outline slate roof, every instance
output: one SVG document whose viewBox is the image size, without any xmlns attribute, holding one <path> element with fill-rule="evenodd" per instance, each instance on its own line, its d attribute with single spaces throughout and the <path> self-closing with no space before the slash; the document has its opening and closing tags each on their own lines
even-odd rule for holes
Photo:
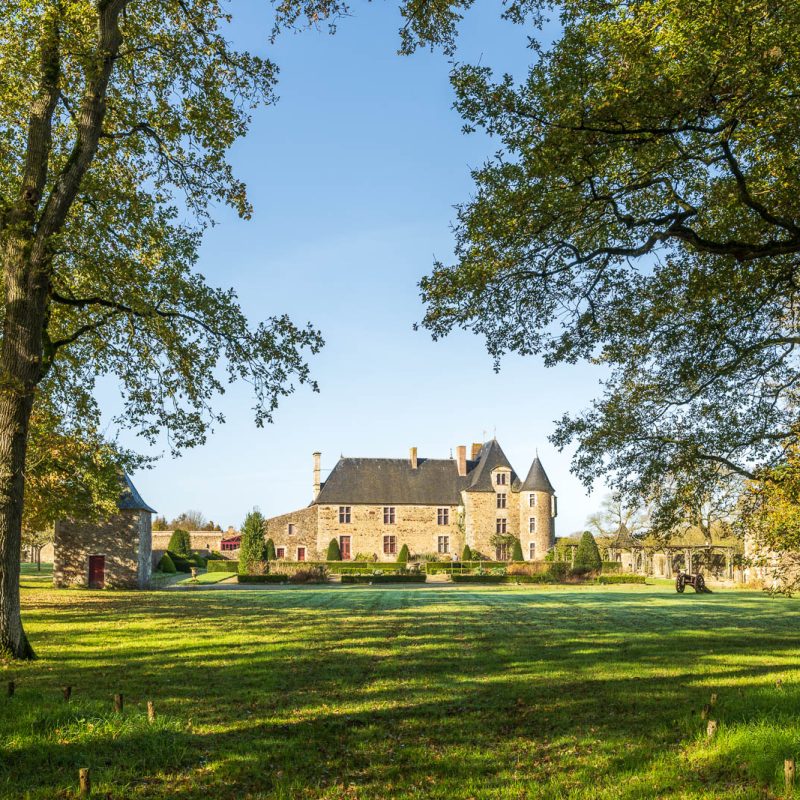
<svg viewBox="0 0 800 800">
<path fill-rule="evenodd" d="M 463 477 L 458 475 L 457 462 L 453 459 L 418 459 L 418 469 L 412 469 L 408 459 L 361 458 L 340 458 L 322 486 L 314 504 L 425 505 L 455 506 L 462 504 L 461 491 L 494 491 L 490 472 L 501 465 L 511 470 L 510 489 L 519 490 L 520 481 L 497 441 L 493 439 L 482 445 L 476 460 L 466 460 L 467 475 Z M 549 491 L 554 491 L 544 475 Z"/>
<path fill-rule="evenodd" d="M 498 467 L 505 467 L 511 470 L 511 488 L 518 491 L 519 485 L 519 479 L 496 439 L 492 439 L 484 444 L 479 452 L 476 467 L 470 474 L 468 467 L 468 474 L 469 482 L 468 491 L 494 491 L 490 472 Z"/>
<path fill-rule="evenodd" d="M 337 463 L 322 486 L 315 504 L 357 504 L 434 505 L 451 506 L 461 504 L 460 492 L 468 484 L 470 464 L 474 467 L 474 462 L 467 462 L 468 476 L 462 477 L 458 476 L 457 465 L 455 459 L 418 459 L 417 470 L 412 469 L 408 459 L 358 458 L 341 458 Z"/>
<path fill-rule="evenodd" d="M 549 480 L 538 456 L 534 459 L 527 476 L 521 487 L 521 491 L 542 491 L 554 494 L 555 490 Z"/>
<path fill-rule="evenodd" d="M 117 503 L 119 510 L 139 510 L 153 513 L 157 512 L 145 503 L 138 491 L 133 484 L 127 474 L 123 474 L 123 491 Z"/>
</svg>

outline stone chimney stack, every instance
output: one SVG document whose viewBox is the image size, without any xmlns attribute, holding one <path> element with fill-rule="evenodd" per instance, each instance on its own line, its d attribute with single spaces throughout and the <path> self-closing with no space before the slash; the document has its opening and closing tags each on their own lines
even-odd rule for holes
<svg viewBox="0 0 800 800">
<path fill-rule="evenodd" d="M 482 443 L 473 443 L 471 449 L 471 460 L 475 462 L 478 458 L 478 455 L 482 447 Z"/>
<path fill-rule="evenodd" d="M 316 500 L 319 494 L 321 486 L 320 473 L 321 452 L 313 452 L 313 458 L 314 467 L 313 472 L 313 499 Z"/>
<path fill-rule="evenodd" d="M 456 448 L 457 456 L 457 463 L 458 475 L 462 477 L 466 476 L 466 445 L 461 445 Z"/>
<path fill-rule="evenodd" d="M 410 465 L 412 469 L 417 470 L 418 466 L 417 447 L 411 447 L 409 451 L 409 457 Z"/>
</svg>

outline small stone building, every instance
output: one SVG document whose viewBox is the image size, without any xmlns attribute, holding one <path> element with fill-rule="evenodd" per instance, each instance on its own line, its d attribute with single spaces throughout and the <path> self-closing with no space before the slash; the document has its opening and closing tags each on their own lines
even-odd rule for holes
<svg viewBox="0 0 800 800">
<path fill-rule="evenodd" d="M 143 500 L 126 474 L 123 478 L 123 491 L 118 502 L 118 514 L 96 524 L 63 519 L 55 524 L 53 581 L 57 588 L 76 585 L 92 588 L 147 588 L 151 575 L 151 519 L 154 512 Z"/>
<path fill-rule="evenodd" d="M 511 558 L 513 540 L 519 538 L 525 560 L 542 560 L 555 541 L 556 494 L 537 456 L 524 479 L 519 478 L 496 440 L 473 444 L 468 459 L 466 445 L 456 447 L 456 458 L 434 459 L 418 457 L 417 448 L 411 448 L 407 459 L 367 458 L 340 458 L 325 482 L 320 480 L 320 453 L 314 453 L 313 498 L 310 506 L 266 520 L 265 534 L 274 541 L 278 558 L 298 561 L 324 559 L 330 542 L 337 540 L 343 561 L 360 555 L 393 562 L 404 544 L 413 555 L 436 555 L 443 559 L 460 557 L 465 544 L 485 557 L 502 560 Z"/>
</svg>

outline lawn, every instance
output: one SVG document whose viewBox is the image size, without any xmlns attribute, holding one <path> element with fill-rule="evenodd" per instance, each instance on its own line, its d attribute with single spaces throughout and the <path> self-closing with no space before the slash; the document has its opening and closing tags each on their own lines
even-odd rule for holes
<svg viewBox="0 0 800 800">
<path fill-rule="evenodd" d="M 508 799 L 783 798 L 783 759 L 800 755 L 800 602 L 745 592 L 677 596 L 669 587 L 372 587 L 135 593 L 50 590 L 42 578 L 25 576 L 24 617 L 40 661 L 0 667 L 2 686 L 14 678 L 18 689 L 12 699 L 0 696 L 0 797 L 60 798 L 76 796 L 78 768 L 90 766 L 97 795 L 104 798 L 375 798 Z M 717 738 L 706 744 L 700 711 L 713 691 L 719 698 L 710 715 L 720 723 Z M 113 693 L 125 693 L 125 713 L 113 714 Z M 157 720 L 147 724 L 146 700 L 155 701 Z M 75 686 L 70 704 L 60 696 L 63 683 Z"/>
</svg>

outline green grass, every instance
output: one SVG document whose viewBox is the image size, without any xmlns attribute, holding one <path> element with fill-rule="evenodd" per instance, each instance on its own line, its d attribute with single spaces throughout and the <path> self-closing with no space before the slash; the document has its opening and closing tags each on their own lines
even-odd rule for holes
<svg viewBox="0 0 800 800">
<path fill-rule="evenodd" d="M 41 799 L 76 797 L 78 768 L 89 765 L 100 798 L 289 798 L 337 800 L 404 798 L 543 800 L 751 799 L 787 797 L 782 788 L 783 759 L 800 755 L 800 602 L 745 592 L 677 595 L 671 587 L 342 587 L 195 592 L 57 592 L 26 580 L 23 597 L 26 626 L 41 660 L 0 667 L 0 678 L 18 682 L 15 698 L 0 697 L 0 797 Z M 711 715 L 719 721 L 718 738 L 707 744 L 699 712 L 714 691 L 720 698 Z M 112 694 L 123 691 L 127 708 L 121 716 L 112 714 Z M 157 724 L 146 723 L 146 700 L 156 701 Z M 70 705 L 60 697 L 63 683 L 75 686 Z"/>
<path fill-rule="evenodd" d="M 178 581 L 178 585 L 200 585 L 215 584 L 227 579 L 231 579 L 236 577 L 234 573 L 218 572 L 204 572 L 198 574 L 196 580 L 189 577 Z"/>
</svg>

